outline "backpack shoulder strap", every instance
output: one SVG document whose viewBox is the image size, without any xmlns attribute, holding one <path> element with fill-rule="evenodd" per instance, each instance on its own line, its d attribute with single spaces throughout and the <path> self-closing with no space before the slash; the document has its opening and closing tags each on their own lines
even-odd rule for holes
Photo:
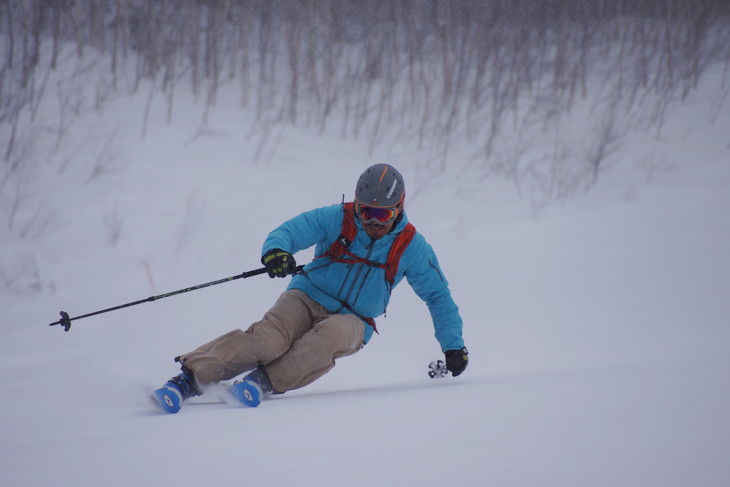
<svg viewBox="0 0 730 487">
<path fill-rule="evenodd" d="M 357 228 L 354 220 L 355 216 L 354 203 L 350 202 L 343 205 L 344 212 L 340 236 L 333 242 L 328 250 L 323 256 L 338 258 L 345 254 L 348 248 L 357 235 Z"/>
<path fill-rule="evenodd" d="M 342 235 L 348 242 L 348 246 L 355 239 L 357 232 L 357 228 L 355 222 L 355 208 L 353 202 L 349 202 L 344 205 L 344 209 L 342 231 Z"/>
<path fill-rule="evenodd" d="M 396 236 L 390 250 L 386 263 L 386 279 L 390 284 L 392 286 L 398 270 L 400 258 L 405 250 L 414 238 L 416 231 L 415 227 L 409 222 L 404 229 Z"/>
</svg>

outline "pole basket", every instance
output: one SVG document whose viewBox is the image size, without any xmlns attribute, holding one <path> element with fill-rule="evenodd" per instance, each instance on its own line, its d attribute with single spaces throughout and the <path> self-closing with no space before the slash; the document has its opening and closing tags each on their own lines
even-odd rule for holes
<svg viewBox="0 0 730 487">
<path fill-rule="evenodd" d="M 428 374 L 430 378 L 443 378 L 448 374 L 448 370 L 443 360 L 435 360 L 428 365 L 429 369 Z"/>
</svg>

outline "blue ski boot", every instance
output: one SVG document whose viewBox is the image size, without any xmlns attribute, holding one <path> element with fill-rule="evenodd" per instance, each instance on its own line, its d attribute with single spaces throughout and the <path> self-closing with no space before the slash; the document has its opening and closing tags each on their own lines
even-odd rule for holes
<svg viewBox="0 0 730 487">
<path fill-rule="evenodd" d="M 154 391 L 151 397 L 156 406 L 164 412 L 173 414 L 178 412 L 181 409 L 183 401 L 199 394 L 195 386 L 192 374 L 184 372 L 166 382 L 164 386 Z"/>
<path fill-rule="evenodd" d="M 256 407 L 260 404 L 262 400 L 274 391 L 269 378 L 264 368 L 260 365 L 241 380 L 235 383 L 229 388 L 229 392 L 242 404 L 249 407 Z"/>
</svg>

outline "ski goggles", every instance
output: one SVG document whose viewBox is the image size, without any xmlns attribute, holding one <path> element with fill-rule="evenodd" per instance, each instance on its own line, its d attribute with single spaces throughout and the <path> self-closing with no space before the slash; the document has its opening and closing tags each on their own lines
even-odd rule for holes
<svg viewBox="0 0 730 487">
<path fill-rule="evenodd" d="M 356 212 L 363 222 L 367 223 L 371 223 L 385 224 L 395 220 L 399 213 L 398 206 L 392 207 L 376 207 L 364 205 L 357 203 L 355 205 Z"/>
</svg>

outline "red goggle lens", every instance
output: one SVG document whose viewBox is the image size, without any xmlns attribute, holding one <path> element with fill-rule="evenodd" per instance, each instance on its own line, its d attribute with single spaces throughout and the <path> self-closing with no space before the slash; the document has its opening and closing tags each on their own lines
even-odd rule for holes
<svg viewBox="0 0 730 487">
<path fill-rule="evenodd" d="M 356 204 L 356 211 L 359 217 L 365 222 L 376 221 L 382 224 L 388 223 L 396 218 L 398 214 L 398 207 L 392 207 L 386 208 L 369 206 Z"/>
</svg>

